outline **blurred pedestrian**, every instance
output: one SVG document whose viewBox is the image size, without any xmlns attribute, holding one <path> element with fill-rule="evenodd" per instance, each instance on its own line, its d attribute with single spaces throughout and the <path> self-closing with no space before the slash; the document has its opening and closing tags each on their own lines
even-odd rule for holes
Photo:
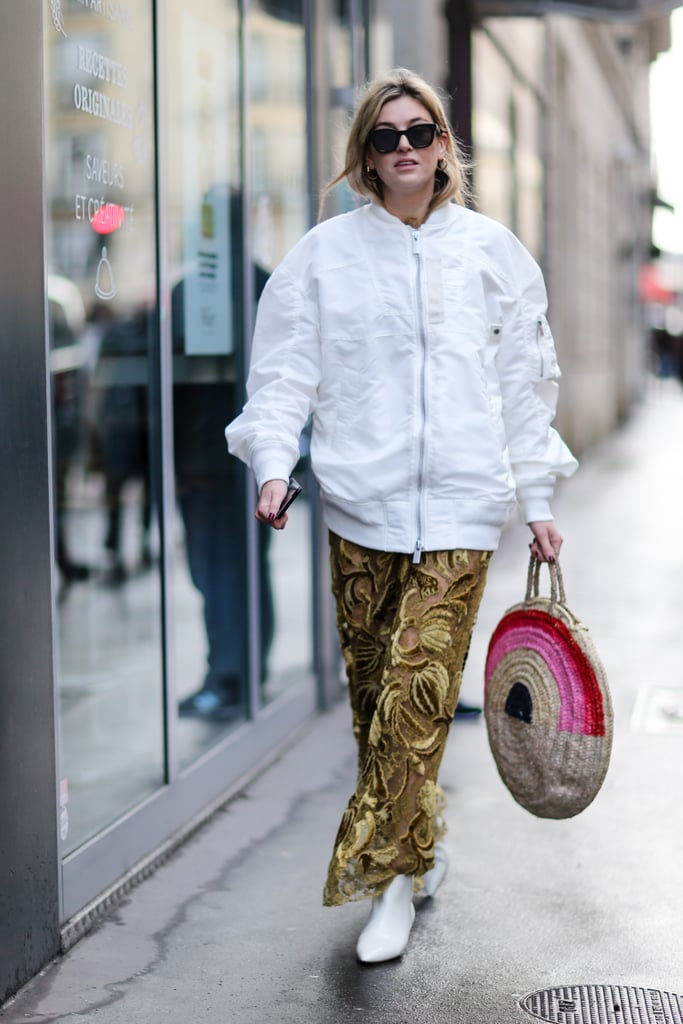
<svg viewBox="0 0 683 1024">
<path fill-rule="evenodd" d="M 277 513 L 298 454 L 298 433 L 312 414 L 311 458 L 330 535 L 332 578 L 359 753 L 358 781 L 338 833 L 324 893 L 326 906 L 372 897 L 372 911 L 355 950 L 360 961 L 381 962 L 403 954 L 414 919 L 413 893 L 434 894 L 446 870 L 442 793 L 437 777 L 490 558 L 516 497 L 533 534 L 532 548 L 541 560 L 554 559 L 563 541 L 548 507 L 557 475 L 571 475 L 577 462 L 552 427 L 559 372 L 545 313 L 546 295 L 540 270 L 519 241 L 505 228 L 466 207 L 465 167 L 437 93 L 418 76 L 401 68 L 367 86 L 350 131 L 344 169 L 329 188 L 344 180 L 368 203 L 318 225 L 298 243 L 271 276 L 259 306 L 244 411 L 226 429 L 229 449 L 253 469 L 259 490 L 257 518 L 281 530 L 288 518 Z"/>
</svg>

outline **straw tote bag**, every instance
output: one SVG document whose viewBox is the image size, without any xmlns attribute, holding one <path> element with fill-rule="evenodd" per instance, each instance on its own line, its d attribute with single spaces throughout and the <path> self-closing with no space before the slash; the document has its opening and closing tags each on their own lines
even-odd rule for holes
<svg viewBox="0 0 683 1024">
<path fill-rule="evenodd" d="M 581 812 L 594 800 L 605 778 L 611 753 L 613 730 L 612 704 L 605 672 L 585 625 L 568 609 L 559 562 L 547 563 L 550 573 L 550 598 L 539 596 L 540 562 L 532 555 L 529 567 L 525 600 L 507 610 L 494 631 L 489 644 L 485 672 L 485 715 L 489 742 L 500 776 L 517 803 L 541 818 L 569 818 Z"/>
</svg>

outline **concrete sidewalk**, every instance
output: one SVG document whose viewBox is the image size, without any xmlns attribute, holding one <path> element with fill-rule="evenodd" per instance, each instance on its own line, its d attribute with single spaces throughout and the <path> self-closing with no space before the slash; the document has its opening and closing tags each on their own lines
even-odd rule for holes
<svg viewBox="0 0 683 1024">
<path fill-rule="evenodd" d="M 441 779 L 449 794 L 451 871 L 435 899 L 420 904 L 408 952 L 400 962 L 364 968 L 355 962 L 354 943 L 368 913 L 365 904 L 324 910 L 320 896 L 334 834 L 355 778 L 349 711 L 343 705 L 314 720 L 304 737 L 275 765 L 220 813 L 95 931 L 33 981 L 0 1014 L 6 1022 L 96 1021 L 102 1024 L 237 1022 L 241 1024 L 342 1024 L 364 1018 L 376 1024 L 511 1024 L 534 1020 L 519 1005 L 520 996 L 539 989 L 567 985 L 625 985 L 683 992 L 680 795 L 683 789 L 683 552 L 679 527 L 683 505 L 683 392 L 667 382 L 653 384 L 648 400 L 624 430 L 585 459 L 580 474 L 560 489 L 554 510 L 566 540 L 562 561 L 569 602 L 588 624 L 611 679 L 616 720 L 613 760 L 605 786 L 593 805 L 578 818 L 558 823 L 534 819 L 515 804 L 497 777 L 482 722 L 455 724 L 444 761 Z M 490 632 L 504 610 L 523 596 L 528 548 L 527 529 L 514 523 L 493 563 L 467 671 L 463 696 L 480 701 L 485 653 Z M 567 1012 L 556 1018 L 572 1024 L 585 1019 Z"/>
</svg>

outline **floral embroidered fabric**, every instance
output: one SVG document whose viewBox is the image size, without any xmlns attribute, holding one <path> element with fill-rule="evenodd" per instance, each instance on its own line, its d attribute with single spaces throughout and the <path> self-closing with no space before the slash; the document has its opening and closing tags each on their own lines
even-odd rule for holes
<svg viewBox="0 0 683 1024">
<path fill-rule="evenodd" d="M 398 874 L 412 875 L 419 891 L 423 874 L 434 865 L 434 845 L 445 833 L 443 814 L 446 798 L 436 780 L 457 700 L 471 636 L 485 584 L 491 552 L 459 550 L 423 553 L 421 562 L 414 565 L 410 555 L 373 551 L 330 534 L 332 585 L 337 604 L 337 622 L 348 675 L 354 734 L 358 744 L 358 780 L 339 827 L 323 897 L 324 905 L 335 905 L 379 895 Z"/>
</svg>

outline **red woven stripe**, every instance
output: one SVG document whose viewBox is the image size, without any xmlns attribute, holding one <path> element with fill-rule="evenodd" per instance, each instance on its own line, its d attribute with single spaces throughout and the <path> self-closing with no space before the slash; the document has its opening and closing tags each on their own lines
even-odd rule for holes
<svg viewBox="0 0 683 1024">
<path fill-rule="evenodd" d="M 487 656 L 486 674 L 489 678 L 489 659 L 495 649 L 496 643 L 509 629 L 530 626 L 552 632 L 556 638 L 558 643 L 564 645 L 571 657 L 575 667 L 577 677 L 582 685 L 586 700 L 586 718 L 583 729 L 584 735 L 605 736 L 605 725 L 603 695 L 593 665 L 564 622 L 540 609 L 517 609 L 502 618 L 492 635 Z"/>
</svg>

